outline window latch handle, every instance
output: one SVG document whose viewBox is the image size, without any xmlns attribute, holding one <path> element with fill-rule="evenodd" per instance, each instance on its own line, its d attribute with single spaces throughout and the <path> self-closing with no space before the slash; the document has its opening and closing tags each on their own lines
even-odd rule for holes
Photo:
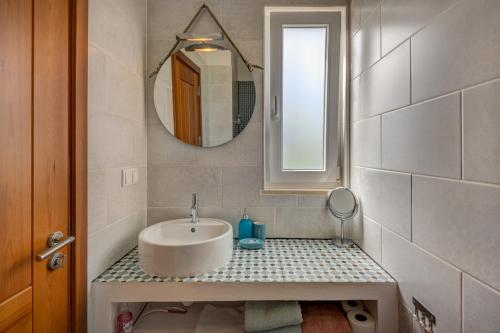
<svg viewBox="0 0 500 333">
<path fill-rule="evenodd" d="M 278 96 L 274 96 L 273 103 L 272 116 L 272 120 L 277 121 L 279 120 L 279 116 L 278 101 Z"/>
</svg>

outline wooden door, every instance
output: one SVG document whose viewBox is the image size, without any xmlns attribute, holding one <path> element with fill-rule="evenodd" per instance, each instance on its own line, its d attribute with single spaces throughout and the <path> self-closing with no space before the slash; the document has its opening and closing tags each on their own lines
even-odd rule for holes
<svg viewBox="0 0 500 333">
<path fill-rule="evenodd" d="M 172 55 L 173 110 L 174 126 L 175 136 L 184 142 L 201 146 L 202 144 L 202 130 L 201 107 L 201 85 L 200 68 L 180 51 Z"/>
<path fill-rule="evenodd" d="M 72 323 L 70 318 L 81 318 L 82 304 L 76 304 L 75 300 L 81 301 L 82 292 L 86 293 L 85 284 L 79 285 L 87 267 L 77 268 L 72 264 L 75 260 L 86 265 L 86 257 L 72 245 L 66 246 L 44 259 L 39 256 L 49 250 L 48 237 L 59 230 L 64 236 L 58 241 L 71 240 L 70 234 L 77 235 L 76 220 L 86 225 L 86 221 L 81 221 L 81 210 L 87 208 L 77 203 L 82 201 L 81 192 L 81 174 L 87 170 L 81 167 L 87 160 L 80 158 L 81 148 L 75 149 L 75 142 L 80 142 L 82 115 L 75 112 L 87 113 L 77 103 L 86 92 L 76 80 L 85 81 L 86 75 L 76 74 L 77 64 L 82 65 L 75 46 L 75 5 L 83 6 L 79 0 L 0 0 L 0 229 L 0 332 L 11 332 L 60 333 L 85 331 L 85 323 Z M 85 233 L 80 241 L 86 242 Z M 83 9 L 86 15 L 86 5 Z"/>
</svg>

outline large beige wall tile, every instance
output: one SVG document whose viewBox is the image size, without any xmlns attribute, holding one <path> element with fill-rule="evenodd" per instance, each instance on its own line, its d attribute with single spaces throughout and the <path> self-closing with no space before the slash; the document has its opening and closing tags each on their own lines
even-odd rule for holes
<svg viewBox="0 0 500 333">
<path fill-rule="evenodd" d="M 354 192 L 360 199 L 362 213 L 372 219 L 376 222 L 396 232 L 406 238 L 411 240 L 411 175 L 402 173 L 354 167 L 352 170 L 352 175 L 351 185 Z"/>
<path fill-rule="evenodd" d="M 487 182 L 496 183 L 500 184 L 500 79 L 483 85 L 463 91 L 463 175 L 464 179 Z"/>
<path fill-rule="evenodd" d="M 98 170 L 96 171 L 92 171 L 88 173 L 88 233 L 91 234 L 105 227 L 108 222 L 106 178 L 106 170 Z"/>
<path fill-rule="evenodd" d="M 88 127 L 88 167 L 90 171 L 99 169 L 126 166 L 132 165 L 134 160 L 134 126 L 136 126 L 136 122 L 122 117 L 113 115 L 106 113 L 89 114 Z"/>
<path fill-rule="evenodd" d="M 222 202 L 222 169 L 213 167 L 180 166 L 171 166 L 156 165 L 148 167 L 148 207 L 185 207 L 191 205 L 191 194 L 197 192 L 200 196 L 200 206 L 221 206 Z"/>
<path fill-rule="evenodd" d="M 403 107 L 410 104 L 410 45 L 409 41 L 401 45 L 390 53 L 361 75 L 359 95 L 360 95 L 362 113 L 367 116 L 372 116 Z"/>
<path fill-rule="evenodd" d="M 89 0 L 89 41 L 96 45 L 103 50 L 114 59 L 119 62 L 138 75 L 143 75 L 146 61 L 145 57 L 146 41 L 146 4 L 142 1 L 138 1 L 118 2 L 114 0 Z"/>
<path fill-rule="evenodd" d="M 135 184 L 126 186 L 122 186 L 122 168 L 112 168 L 110 169 L 106 169 L 106 175 L 105 184 L 106 188 L 108 224 L 110 224 L 125 217 L 143 209 L 146 207 L 146 168 L 138 168 L 139 181 Z"/>
<path fill-rule="evenodd" d="M 88 51 L 88 115 L 98 112 L 105 112 L 107 103 L 106 88 L 106 56 L 104 52 L 92 44 L 89 44 Z"/>
<path fill-rule="evenodd" d="M 201 207 L 199 211 L 201 217 L 216 218 L 224 220 L 232 224 L 233 230 L 233 235 L 236 239 L 238 236 L 238 228 L 244 209 L 246 208 L 248 214 L 253 221 L 262 222 L 266 224 L 266 235 L 271 238 L 276 236 L 275 225 L 275 208 L 268 207 Z M 189 207 L 169 208 L 171 207 L 148 207 L 148 225 L 150 225 L 167 220 L 183 218 L 188 218 L 191 211 Z"/>
<path fill-rule="evenodd" d="M 363 115 L 361 107 L 361 98 L 359 88 L 360 90 L 360 78 L 359 76 L 357 77 L 351 81 L 350 100 L 350 111 L 351 121 L 356 121 L 364 118 L 367 117 Z"/>
<path fill-rule="evenodd" d="M 350 11 L 351 27 L 350 25 L 351 32 L 351 36 L 352 36 L 358 32 L 360 28 L 361 24 L 361 8 L 362 0 L 352 0 L 351 3 L 350 7 Z"/>
<path fill-rule="evenodd" d="M 461 178 L 461 137 L 460 92 L 450 95 L 382 115 L 382 168 L 387 169 L 453 178 Z"/>
<path fill-rule="evenodd" d="M 463 332 L 486 333 L 496 332 L 500 326 L 500 316 L 498 315 L 500 312 L 500 292 L 489 287 L 474 279 L 467 274 L 463 274 Z"/>
<path fill-rule="evenodd" d="M 460 1 L 456 6 L 445 12 L 436 20 L 412 38 L 412 95 L 413 101 L 419 101 L 447 93 L 500 76 L 500 21 L 500 2 L 495 0 L 477 0 L 473 1 Z"/>
<path fill-rule="evenodd" d="M 276 230 L 278 237 L 295 238 L 323 238 L 328 239 L 340 235 L 340 221 L 334 218 L 330 213 L 327 208 L 307 208 L 301 207 L 299 208 L 276 208 Z"/>
<path fill-rule="evenodd" d="M 148 124 L 148 165 L 195 165 L 197 160 L 196 156 L 198 148 L 187 144 L 179 140 L 170 134 L 162 123 Z"/>
<path fill-rule="evenodd" d="M 220 19 L 222 18 L 222 8 L 223 0 L 210 0 L 206 1 L 200 0 L 147 0 L 148 22 L 147 21 L 148 36 L 148 40 L 161 39 L 159 40 L 175 39 L 176 34 L 183 32 L 201 5 L 205 3 L 213 10 L 215 15 Z M 211 29 L 204 31 L 216 32 L 212 29 L 214 24 L 208 19 L 209 15 L 205 13 L 201 18 L 201 22 L 195 26 L 199 29 Z"/>
<path fill-rule="evenodd" d="M 352 77 L 358 76 L 361 72 L 365 70 L 377 61 L 380 57 L 380 7 L 377 7 L 375 11 L 364 21 L 358 33 L 352 38 L 351 61 L 351 73 Z"/>
<path fill-rule="evenodd" d="M 379 168 L 381 164 L 381 120 L 380 116 L 374 117 L 356 122 L 352 126 L 352 150 L 351 154 L 352 158 L 352 165 L 357 166 L 361 166 Z"/>
<path fill-rule="evenodd" d="M 249 165 L 258 166 L 262 165 L 262 140 L 263 136 L 262 131 L 262 123 L 253 122 L 249 122 L 245 129 L 236 137 L 232 141 L 217 147 L 201 149 L 197 149 L 198 163 L 201 165 L 224 166 L 239 166 Z"/>
<path fill-rule="evenodd" d="M 261 194 L 262 186 L 263 182 L 262 177 L 262 166 L 255 167 L 251 166 L 238 166 L 236 167 L 223 167 L 223 206 L 226 207 L 238 206 L 236 207 L 257 206 L 268 206 L 272 207 L 289 206 L 297 206 L 298 202 L 297 195 L 275 195 Z"/>
<path fill-rule="evenodd" d="M 382 262 L 382 254 L 381 250 L 382 242 L 382 226 L 366 216 L 359 219 L 355 219 L 352 223 L 352 233 L 351 237 L 359 246 L 365 252 L 378 263 L 381 264 Z"/>
<path fill-rule="evenodd" d="M 365 21 L 369 18 L 377 8 L 377 6 L 383 1 L 379 0 L 361 0 L 361 24 L 363 25 Z"/>
<path fill-rule="evenodd" d="M 94 233 L 89 235 L 88 242 L 88 276 L 89 282 L 93 280 L 137 245 L 137 235 L 145 226 L 145 210 L 141 210 L 126 217 Z"/>
<path fill-rule="evenodd" d="M 458 0 L 385 0 L 382 3 L 381 17 L 382 25 L 382 54 L 386 54 L 434 19 L 437 15 L 457 2 Z"/>
<path fill-rule="evenodd" d="M 382 232 L 382 265 L 397 281 L 406 307 L 413 308 L 412 297 L 414 297 L 424 304 L 437 318 L 436 332 L 461 332 L 461 273 L 445 262 L 420 249 L 413 244 L 383 227 Z"/>
<path fill-rule="evenodd" d="M 498 223 L 500 214 L 500 186 L 488 185 L 420 176 L 413 176 L 412 195 L 413 200 L 412 217 L 413 242 L 449 262 L 464 271 L 500 290 L 500 257 L 497 252 L 500 247 L 500 224 Z"/>
<path fill-rule="evenodd" d="M 145 82 L 143 77 L 130 71 L 126 67 L 109 57 L 106 57 L 106 65 L 105 76 L 106 112 L 125 117 L 138 121 L 144 122 L 145 118 Z"/>
</svg>

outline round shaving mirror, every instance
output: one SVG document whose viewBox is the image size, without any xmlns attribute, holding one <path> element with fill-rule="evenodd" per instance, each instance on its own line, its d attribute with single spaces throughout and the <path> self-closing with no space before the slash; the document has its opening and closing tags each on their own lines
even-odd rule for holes
<svg viewBox="0 0 500 333">
<path fill-rule="evenodd" d="M 330 195 L 328 199 L 328 207 L 331 213 L 341 221 L 341 237 L 333 240 L 335 245 L 339 247 L 350 247 L 354 244 L 352 240 L 344 237 L 344 221 L 352 218 L 356 215 L 359 206 L 358 201 L 356 197 L 352 191 L 348 188 L 344 187 L 340 187 L 333 190 Z"/>
</svg>

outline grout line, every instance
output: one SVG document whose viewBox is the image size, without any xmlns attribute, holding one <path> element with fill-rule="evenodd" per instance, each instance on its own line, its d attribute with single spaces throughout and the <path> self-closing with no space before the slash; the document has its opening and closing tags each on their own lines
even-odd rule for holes
<svg viewBox="0 0 500 333">
<path fill-rule="evenodd" d="M 463 324 L 463 320 L 465 312 L 464 305 L 464 273 L 462 272 L 460 272 L 460 307 L 461 311 L 460 326 L 460 332 L 465 333 L 464 330 Z"/>
<path fill-rule="evenodd" d="M 460 177 L 463 181 L 464 179 L 464 119 L 463 121 L 464 114 L 463 105 L 464 105 L 463 101 L 464 97 L 463 91 L 461 91 L 460 94 L 460 146 Z"/>
<path fill-rule="evenodd" d="M 410 240 L 413 244 L 413 180 L 414 182 L 413 174 L 410 174 Z"/>
<path fill-rule="evenodd" d="M 410 78 L 409 82 L 409 86 L 410 92 L 409 90 L 410 101 L 410 105 L 412 105 L 414 99 L 413 96 L 413 79 L 412 60 L 412 39 L 410 39 L 409 42 L 409 78 Z"/>
</svg>

